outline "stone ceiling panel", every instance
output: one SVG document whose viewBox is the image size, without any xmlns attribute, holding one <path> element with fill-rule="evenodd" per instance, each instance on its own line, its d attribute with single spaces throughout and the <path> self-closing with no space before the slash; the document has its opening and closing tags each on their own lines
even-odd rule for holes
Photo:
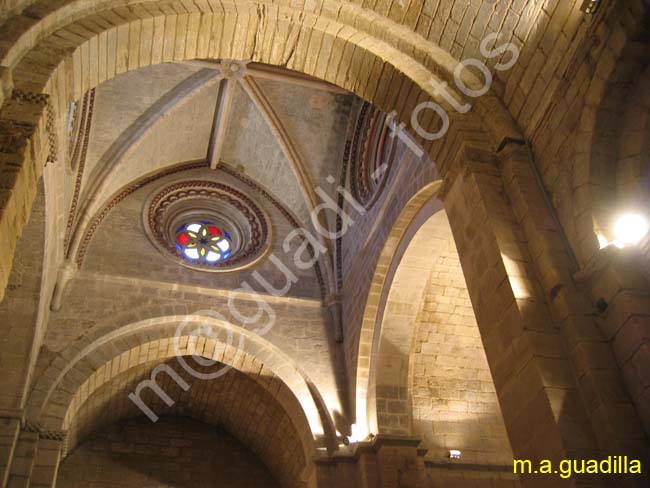
<svg viewBox="0 0 650 488">
<path fill-rule="evenodd" d="M 273 80 L 259 80 L 259 84 L 297 148 L 314 184 L 321 187 L 331 195 L 335 194 L 335 187 L 325 181 L 330 174 L 338 180 L 341 161 L 345 144 L 347 124 L 350 113 L 351 95 L 343 95 Z"/>
<path fill-rule="evenodd" d="M 233 116 L 227 133 L 223 156 L 225 162 L 241 169 L 280 198 L 287 207 L 292 209 L 302 222 L 308 222 L 309 215 L 299 183 L 292 171 L 290 164 L 263 117 L 247 95 L 241 88 L 237 87 L 233 104 Z"/>
<path fill-rule="evenodd" d="M 157 101 L 186 79 L 200 69 L 196 67 L 174 63 L 165 63 L 125 73 L 104 83 L 97 88 L 87 155 L 84 183 L 89 179 L 103 155 L 120 135 L 125 131 L 148 109 Z"/>
<path fill-rule="evenodd" d="M 101 201 L 105 200 L 124 186 L 137 179 L 161 169 L 181 162 L 205 159 L 207 154 L 216 98 L 216 91 L 212 86 L 206 88 L 182 101 L 170 112 L 159 114 L 150 129 L 135 143 L 113 171 L 109 182 L 104 187 L 101 193 Z"/>
</svg>

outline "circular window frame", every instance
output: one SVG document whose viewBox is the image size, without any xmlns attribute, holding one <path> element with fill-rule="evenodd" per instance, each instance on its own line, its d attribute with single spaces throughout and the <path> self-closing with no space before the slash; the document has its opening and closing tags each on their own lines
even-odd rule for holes
<svg viewBox="0 0 650 488">
<path fill-rule="evenodd" d="M 270 253 L 272 238 L 272 228 L 268 216 L 259 204 L 239 190 L 223 183 L 214 181 L 196 179 L 169 182 L 155 189 L 146 200 L 143 213 L 143 222 L 148 239 L 162 254 L 165 258 L 182 266 L 193 270 L 214 273 L 227 273 L 240 271 L 256 265 Z M 210 222 L 231 235 L 232 254 L 228 259 L 212 263 L 193 260 L 184 256 L 176 246 L 177 229 L 182 225 L 204 221 Z"/>
</svg>

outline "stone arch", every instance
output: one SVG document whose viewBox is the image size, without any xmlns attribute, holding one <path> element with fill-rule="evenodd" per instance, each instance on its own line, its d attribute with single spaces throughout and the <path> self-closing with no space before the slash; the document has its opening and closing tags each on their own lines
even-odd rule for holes
<svg viewBox="0 0 650 488">
<path fill-rule="evenodd" d="M 163 62 L 189 60 L 200 58 L 250 60 L 289 68 L 330 82 L 348 90 L 388 111 L 395 109 L 404 118 L 427 94 L 452 112 L 452 107 L 443 97 L 433 94 L 431 80 L 439 81 L 439 76 L 452 77 L 456 63 L 451 55 L 432 43 L 426 43 L 426 49 L 417 48 L 417 36 L 409 36 L 393 22 L 359 7 L 345 4 L 351 18 L 334 19 L 325 11 L 319 15 L 292 8 L 252 2 L 236 14 L 227 1 L 222 15 L 211 11 L 197 12 L 201 21 L 197 32 L 191 32 L 185 23 L 177 29 L 177 22 L 187 22 L 188 14 L 139 11 L 130 15 L 121 10 L 102 12 L 96 5 L 90 12 L 74 9 L 82 2 L 75 2 L 56 14 L 48 15 L 22 35 L 2 59 L 2 65 L 11 66 L 15 88 L 26 92 L 45 93 L 56 98 L 65 97 L 65 103 L 79 99 L 90 89 L 120 73 Z M 367 66 L 377 67 L 373 71 L 381 77 L 376 83 L 366 83 L 369 72 L 361 72 L 360 67 L 354 65 L 352 57 L 344 59 L 347 66 L 338 64 L 337 59 L 318 59 L 320 44 L 310 42 L 311 37 L 322 38 L 326 53 L 339 44 L 354 46 L 356 60 L 364 59 Z M 261 46 L 254 40 L 272 36 L 274 32 L 287 32 L 294 46 Z M 47 64 L 52 68 L 45 73 L 35 73 L 31 67 L 33 61 L 46 53 L 58 55 Z M 160 46 L 137 45 L 136 30 L 140 38 L 159 38 Z M 476 78 L 464 69 L 465 83 L 471 87 L 480 86 Z M 371 22 L 369 32 L 355 26 L 355 19 Z M 400 93 L 389 93 L 389 85 L 401 87 Z M 98 11 L 104 15 L 102 24 L 96 19 Z M 408 51 L 417 53 L 423 61 L 417 61 Z M 85 33 L 67 35 L 68 29 Z M 220 33 L 224 36 L 218 41 L 212 37 Z M 407 43 L 401 50 L 391 46 Z M 94 22 L 93 28 L 83 26 L 88 22 Z M 89 59 L 97 59 L 96 65 L 90 63 Z M 333 8 L 345 8 L 334 3 Z"/>
<path fill-rule="evenodd" d="M 58 357 L 44 372 L 30 395 L 28 419 L 48 430 L 60 430 L 66 427 L 66 416 L 93 390 L 89 385 L 102 374 L 105 382 L 113 375 L 146 361 L 159 359 L 164 361 L 177 354 L 177 349 L 198 356 L 210 355 L 209 359 L 213 359 L 244 373 L 263 370 L 267 376 L 277 379 L 284 387 L 285 406 L 293 413 L 292 418 L 301 425 L 301 434 L 305 451 L 311 457 L 316 441 L 332 447 L 332 421 L 322 419 L 321 415 L 327 415 L 323 402 L 310 383 L 291 359 L 260 336 L 208 315 L 177 315 L 152 318 L 132 323 L 111 332 L 98 334 L 93 338 L 80 341 L 71 348 L 67 358 Z M 208 327 L 210 333 L 207 338 L 199 339 L 192 333 L 193 339 L 182 334 L 175 340 L 179 325 Z M 292 401 L 301 408 L 299 412 L 291 405 Z"/>
<path fill-rule="evenodd" d="M 643 72 L 636 82 L 632 92 L 630 102 L 626 109 L 622 139 L 617 164 L 617 187 L 619 194 L 627 200 L 626 204 L 636 208 L 650 208 L 650 59 Z"/>
<path fill-rule="evenodd" d="M 621 27 L 615 33 L 626 37 L 609 42 L 608 62 L 601 61 L 597 66 L 597 74 L 590 87 L 593 92 L 582 115 L 582 123 L 585 133 L 584 143 L 580 143 L 574 173 L 583 184 L 576 192 L 576 220 L 584 236 L 579 249 L 582 268 L 577 278 L 588 286 L 592 301 L 603 300 L 608 306 L 601 327 L 603 337 L 608 341 L 626 390 L 635 406 L 646 433 L 650 430 L 649 388 L 642 379 L 642 371 L 648 370 L 649 356 L 643 346 L 639 347 L 639 330 L 647 326 L 647 314 L 642 307 L 631 300 L 646 286 L 650 267 L 650 237 L 646 236 L 637 246 L 620 250 L 612 244 L 601 250 L 596 235 L 602 235 L 609 244 L 614 241 L 613 228 L 618 216 L 627 211 L 649 215 L 648 208 L 650 201 L 650 147 L 647 142 L 650 131 L 650 53 L 647 48 L 649 13 L 646 9 L 645 15 L 639 15 L 639 22 Z"/>
<path fill-rule="evenodd" d="M 426 219 L 442 208 L 442 204 L 435 197 L 440 185 L 440 181 L 430 183 L 414 195 L 404 207 L 392 228 L 381 253 L 370 285 L 361 327 L 356 373 L 356 427 L 355 437 L 362 439 L 369 434 L 376 434 L 379 430 L 377 414 L 376 385 L 379 364 L 378 358 L 381 336 L 381 324 L 388 297 L 390 286 L 401 258 L 405 251 L 411 238 Z"/>
<path fill-rule="evenodd" d="M 320 48 L 301 36 L 309 38 L 312 32 L 324 37 L 340 38 L 355 46 L 366 56 L 371 54 L 392 60 L 387 62 L 416 82 L 428 83 L 433 73 L 452 73 L 455 67 L 454 57 L 432 42 L 425 40 L 398 21 L 357 5 L 335 1 L 299 7 L 280 6 L 262 1 L 235 6 L 234 2 L 220 2 L 220 8 L 203 4 L 193 7 L 173 1 L 161 9 L 151 2 L 136 0 L 124 1 L 122 6 L 111 9 L 116 4 L 107 0 L 88 2 L 73 0 L 54 5 L 43 0 L 29 8 L 30 17 L 16 19 L 10 42 L 2 52 L 1 65 L 14 68 L 21 63 L 29 70 L 27 59 L 35 54 L 32 50 L 44 49 L 43 40 L 74 23 L 79 24 L 72 35 L 59 36 L 64 52 L 54 49 L 58 59 L 50 60 L 49 65 L 56 66 L 66 54 L 74 51 L 72 63 L 79 64 L 86 55 L 75 49 L 92 49 L 87 43 L 97 41 L 97 35 L 115 27 L 120 29 L 116 36 L 133 33 L 134 37 L 117 47 L 115 71 L 104 78 L 89 71 L 74 81 L 74 92 L 77 99 L 90 88 L 117 73 L 164 61 L 209 57 L 233 59 L 240 58 L 281 65 L 300 71 L 304 69 L 321 78 L 339 84 L 352 91 L 363 88 L 355 77 L 346 77 L 347 73 L 328 73 L 325 66 L 316 62 L 317 56 L 308 62 L 306 53 L 292 53 L 292 48 Z M 273 35 L 275 27 L 281 28 L 278 32 L 285 33 L 294 46 L 274 46 L 272 50 L 258 42 Z M 162 34 L 161 45 L 153 49 L 153 54 L 143 56 L 142 50 L 155 34 Z M 233 38 L 209 39 L 211 26 L 217 31 L 220 27 Z M 32 88 L 40 84 L 43 89 L 49 81 L 50 71 L 32 80 Z M 132 24 L 154 19 L 158 20 L 145 27 L 144 37 Z M 480 87 L 478 80 L 466 72 L 466 81 L 470 87 Z M 87 70 L 89 66 L 77 66 L 75 71 Z M 177 32 L 177 17 L 181 23 Z M 395 60 L 400 57 L 404 58 L 401 63 Z M 252 34 L 257 29 L 257 40 Z"/>
<path fill-rule="evenodd" d="M 408 318 L 392 326 L 398 330 L 411 329 L 408 333 L 413 337 L 407 349 L 408 369 L 400 380 L 400 390 L 406 392 L 406 400 L 384 410 L 388 429 L 393 426 L 394 410 L 407 410 L 411 417 L 410 434 L 423 441 L 421 447 L 427 450 L 427 457 L 436 460 L 446 459 L 450 449 L 462 450 L 464 462 L 497 466 L 507 469 L 512 463 L 513 456 L 481 335 L 470 298 L 457 247 L 446 212 L 440 211 L 431 216 L 415 233 L 398 267 L 389 295 L 389 302 L 382 327 L 382 336 L 389 335 L 391 331 L 385 327 L 386 317 L 394 313 L 389 306 L 394 294 L 399 305 L 403 292 L 408 298 L 406 304 L 413 310 Z M 385 348 L 382 340 L 379 363 L 391 362 L 393 352 L 391 347 Z M 392 337 L 400 337 L 393 331 Z M 412 279 L 417 273 L 419 280 Z"/>
<path fill-rule="evenodd" d="M 357 398 L 357 405 L 366 405 L 368 433 L 382 435 L 416 436 L 434 460 L 444 459 L 449 449 L 462 449 L 467 463 L 507 466 L 513 459 L 495 389 L 459 259 L 456 245 L 442 202 L 438 199 L 439 187 L 435 181 L 417 193 L 406 205 L 393 227 L 379 258 L 371 286 L 363 322 L 362 336 L 371 340 L 369 344 L 361 340 L 357 381 L 360 388 L 368 387 L 365 403 L 361 393 Z M 362 432 L 364 425 L 357 425 L 358 433 Z M 430 360 L 435 354 L 435 368 Z M 357 411 L 357 419 L 362 418 L 362 412 Z M 465 377 L 472 370 L 472 379 Z M 462 363 L 470 359 L 472 364 Z"/>
<path fill-rule="evenodd" d="M 642 149 L 639 145 L 643 136 L 637 125 L 646 119 L 647 101 L 643 91 L 647 91 L 647 66 L 650 61 L 647 50 L 647 28 L 643 26 L 643 22 L 617 25 L 615 16 L 607 28 L 611 32 L 604 46 L 599 46 L 604 52 L 593 69 L 595 73 L 587 89 L 587 94 L 577 130 L 585 140 L 577 144 L 574 152 L 573 181 L 573 213 L 578 241 L 573 246 L 582 267 L 595 256 L 599 248 L 596 234 L 601 233 L 611 239 L 612 219 L 620 205 L 618 196 L 630 186 L 630 175 L 623 172 L 641 173 L 638 163 L 629 159 L 639 154 Z M 627 179 L 627 185 L 618 186 L 617 180 Z M 638 154 L 625 155 L 630 150 Z"/>
<path fill-rule="evenodd" d="M 372 404 L 376 407 L 377 427 L 379 433 L 410 435 L 414 433 L 413 427 L 412 390 L 409 384 L 413 373 L 413 349 L 416 331 L 416 323 L 424 297 L 429 276 L 431 263 L 435 259 L 438 247 L 430 225 L 434 221 L 434 217 L 445 213 L 439 208 L 434 200 L 429 200 L 409 224 L 391 261 L 386 282 L 382 291 L 381 314 L 378 318 L 379 327 L 377 348 L 371 356 L 371 391 L 374 397 Z"/>
<path fill-rule="evenodd" d="M 110 2 L 96 2 L 91 6 L 81 1 L 53 5 L 44 0 L 29 8 L 30 17 L 13 19 L 6 50 L 0 54 L 5 71 L 13 77 L 14 97 L 19 93 L 27 102 L 46 94 L 59 117 L 66 113 L 67 103 L 80 98 L 88 90 L 120 73 L 156 63 L 203 58 L 247 59 L 285 67 L 334 83 L 375 104 L 386 112 L 396 111 L 399 119 L 409 120 L 415 106 L 421 101 L 433 99 L 446 109 L 451 117 L 458 115 L 445 98 L 434 90 L 433 80 L 452 79 L 457 63 L 449 53 L 404 26 L 373 11 L 349 3 L 327 2 L 325 8 L 307 6 L 301 9 L 260 2 L 237 7 L 227 2 L 216 12 L 206 5 L 187 12 L 183 2 L 172 2 L 163 10 L 154 4 L 126 1 L 124 7 L 109 8 Z M 461 115 L 466 119 L 481 118 L 482 124 L 474 124 L 487 132 L 483 139 L 493 138 L 493 148 L 507 136 L 515 137 L 519 134 L 509 114 L 497 96 L 489 93 L 476 100 L 475 111 Z M 419 120 L 423 128 L 435 132 L 440 122 L 432 110 Z M 49 151 L 47 137 L 41 137 L 36 158 L 25 163 L 37 167 L 42 164 L 41 157 Z M 461 70 L 466 87 L 481 89 L 484 84 L 468 70 Z M 29 119 L 43 132 L 47 132 L 43 108 L 40 114 Z M 289 44 L 267 42 L 276 32 L 289 39 Z M 432 152 L 435 143 L 418 138 Z M 458 99 L 462 99 L 451 83 L 448 90 Z M 16 102 L 5 99 L 5 105 Z"/>
<path fill-rule="evenodd" d="M 598 110 L 591 150 L 590 175 L 596 229 L 612 240 L 611 229 L 615 215 L 628 208 L 640 210 L 647 206 L 650 200 L 649 181 L 650 164 L 647 139 L 650 132 L 650 95 L 650 56 L 639 53 L 635 56 L 629 55 L 618 68 L 607 85 L 606 93 Z"/>
<path fill-rule="evenodd" d="M 619 155 L 626 164 L 620 166 L 629 172 L 629 176 L 622 176 L 620 184 L 623 191 L 629 190 L 631 194 L 631 203 L 638 208 L 650 208 L 650 63 L 638 83 L 635 93 L 640 99 L 644 111 L 640 113 L 632 109 L 629 113 L 629 118 L 625 121 L 637 129 L 629 132 L 630 136 L 624 154 Z M 650 274 L 650 236 L 646 236 L 645 240 L 642 244 L 642 251 L 647 270 Z M 638 123 L 645 128 L 645 132 L 638 129 Z M 639 119 L 644 121 L 640 124 Z"/>
<path fill-rule="evenodd" d="M 110 425 L 118 424 L 129 418 L 141 418 L 146 422 L 163 420 L 169 417 L 188 417 L 225 430 L 257 454 L 267 467 L 284 486 L 306 487 L 314 470 L 310 462 L 315 452 L 308 425 L 298 402 L 285 384 L 266 369 L 263 364 L 242 353 L 241 369 L 224 368 L 223 363 L 205 364 L 206 354 L 195 351 L 188 354 L 200 353 L 203 364 L 187 356 L 151 359 L 144 358 L 138 365 L 129 360 L 127 365 L 107 365 L 79 389 L 79 403 L 70 407 L 77 409 L 67 417 L 65 455 L 71 452 L 90 435 Z M 145 388 L 138 392 L 138 387 L 151 378 L 154 371 L 162 371 L 166 372 L 156 375 L 156 383 L 171 400 L 170 405 L 158 392 Z M 134 403 L 128 394 L 137 392 L 141 404 Z M 189 373 L 178 362 L 183 359 L 192 368 Z M 184 355 L 188 353 L 184 337 L 180 344 Z M 211 379 L 196 377 L 198 373 L 216 376 Z M 149 351 L 159 349 L 156 343 L 149 343 Z M 146 418 L 152 411 L 157 418 Z M 224 355 L 229 355 L 227 347 Z"/>
</svg>

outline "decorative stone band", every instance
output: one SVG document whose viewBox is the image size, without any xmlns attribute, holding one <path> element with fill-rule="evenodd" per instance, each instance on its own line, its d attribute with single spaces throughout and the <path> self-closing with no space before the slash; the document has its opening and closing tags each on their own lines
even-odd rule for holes
<svg viewBox="0 0 650 488">
<path fill-rule="evenodd" d="M 391 137 L 390 129 L 386 121 L 387 115 L 366 102 L 360 107 L 352 137 L 350 160 L 350 184 L 353 197 L 367 208 L 371 208 L 381 193 L 387 179 L 394 155 L 396 138 Z"/>
<path fill-rule="evenodd" d="M 49 102 L 49 97 L 47 94 L 27 92 L 17 89 L 13 90 L 12 98 L 15 100 L 32 104 L 39 105 L 42 107 L 46 107 Z"/>
<path fill-rule="evenodd" d="M 170 175 L 193 169 L 205 167 L 206 163 L 202 161 L 184 164 L 179 166 L 169 168 L 165 170 L 144 178 L 125 187 L 116 194 L 94 217 L 85 234 L 75 258 L 75 261 L 80 268 L 83 263 L 87 249 L 96 231 L 102 222 L 111 211 L 114 208 L 123 200 L 137 190 L 154 181 Z"/>
<path fill-rule="evenodd" d="M 352 114 L 356 113 L 356 117 L 351 115 L 348 122 L 348 127 L 339 182 L 342 187 L 350 188 L 353 197 L 368 210 L 374 205 L 381 195 L 388 179 L 391 167 L 395 158 L 396 138 L 391 137 L 389 125 L 385 122 L 388 116 L 367 102 L 363 102 L 352 110 Z M 343 281 L 342 246 L 342 219 L 338 216 L 336 222 L 335 260 L 337 292 L 341 290 Z M 340 213 L 344 213 L 345 200 L 342 194 L 338 195 L 338 208 Z"/>
<path fill-rule="evenodd" d="M 156 247 L 169 257 L 187 267 L 203 271 L 220 272 L 238 270 L 251 265 L 259 260 L 265 253 L 269 246 L 269 231 L 270 227 L 268 219 L 257 203 L 240 191 L 223 183 L 207 180 L 190 180 L 172 183 L 158 190 L 150 198 L 144 218 L 144 223 L 149 237 Z M 229 234 L 232 242 L 232 256 L 228 259 L 211 263 L 204 261 L 192 261 L 184 258 L 176 247 L 176 230 L 180 224 L 187 223 L 194 220 L 200 221 L 205 220 L 213 223 Z"/>
<path fill-rule="evenodd" d="M 64 442 L 66 439 L 67 431 L 59 430 L 50 430 L 42 428 L 39 423 L 30 421 L 24 419 L 25 411 L 18 409 L 0 409 L 0 420 L 15 421 L 22 431 L 27 432 L 38 433 L 39 438 Z"/>
<path fill-rule="evenodd" d="M 57 158 L 58 148 L 58 138 L 56 128 L 56 114 L 52 105 L 49 101 L 49 96 L 45 94 L 27 92 L 17 89 L 13 89 L 12 99 L 19 101 L 40 106 L 45 109 L 46 117 L 46 121 L 45 126 L 47 137 L 49 143 L 48 154 L 46 164 L 55 162 Z"/>
<path fill-rule="evenodd" d="M 77 266 L 81 267 L 87 250 L 96 231 L 107 216 L 119 203 L 135 191 L 153 182 L 173 174 L 177 174 L 195 169 L 206 167 L 207 163 L 203 161 L 195 161 L 171 167 L 126 186 L 121 190 L 96 214 L 84 236 L 75 260 Z M 240 181 L 269 203 L 284 216 L 293 228 L 298 229 L 301 225 L 288 209 L 264 188 L 260 186 L 257 182 L 226 164 L 222 162 L 217 171 L 221 171 Z M 319 284 L 322 298 L 326 298 L 326 290 L 322 270 L 317 262 L 313 267 Z M 315 252 L 310 243 L 307 250 L 313 258 Z"/>
<path fill-rule="evenodd" d="M 67 431 L 59 430 L 51 430 L 43 429 L 39 424 L 30 422 L 26 422 L 23 431 L 27 432 L 38 433 L 39 437 L 43 439 L 58 441 L 65 443 L 67 435 Z"/>
<path fill-rule="evenodd" d="M 81 116 L 75 116 L 75 122 L 77 130 L 72 137 L 69 150 L 71 169 L 76 170 L 75 185 L 66 228 L 65 247 L 67 252 L 70 243 L 70 239 L 73 225 L 76 217 L 78 204 L 84 172 L 89 143 L 90 131 L 92 126 L 95 98 L 95 89 L 92 89 L 86 93 L 82 101 Z"/>
</svg>

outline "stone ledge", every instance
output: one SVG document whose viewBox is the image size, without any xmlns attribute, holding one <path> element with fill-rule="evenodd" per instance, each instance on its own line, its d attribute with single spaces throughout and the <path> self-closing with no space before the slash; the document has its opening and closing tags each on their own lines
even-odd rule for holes
<svg viewBox="0 0 650 488">
<path fill-rule="evenodd" d="M 358 442 L 350 446 L 346 446 L 344 450 L 336 451 L 331 455 L 320 457 L 318 456 L 314 458 L 314 462 L 318 464 L 332 464 L 340 462 L 356 462 L 362 454 L 377 453 L 384 447 L 411 448 L 416 450 L 418 456 L 421 457 L 426 454 L 426 449 L 417 449 L 422 441 L 416 438 L 403 436 L 380 434 L 373 437 L 372 440 Z"/>
</svg>

